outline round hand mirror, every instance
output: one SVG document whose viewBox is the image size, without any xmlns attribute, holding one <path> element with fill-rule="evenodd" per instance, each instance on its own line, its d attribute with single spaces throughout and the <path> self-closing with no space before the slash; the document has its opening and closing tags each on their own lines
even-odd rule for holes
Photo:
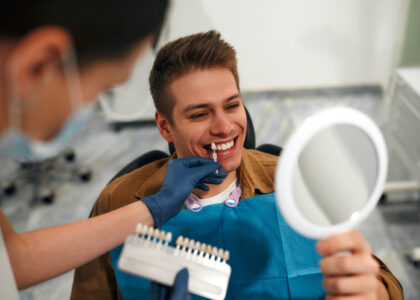
<svg viewBox="0 0 420 300">
<path fill-rule="evenodd" d="M 331 108 L 320 112 L 306 119 L 292 134 L 284 146 L 277 168 L 275 182 L 277 204 L 284 218 L 295 231 L 309 238 L 318 239 L 334 234 L 341 233 L 349 230 L 362 221 L 375 207 L 383 190 L 386 177 L 388 163 L 386 146 L 381 132 L 371 119 L 357 110 L 346 108 Z"/>
</svg>

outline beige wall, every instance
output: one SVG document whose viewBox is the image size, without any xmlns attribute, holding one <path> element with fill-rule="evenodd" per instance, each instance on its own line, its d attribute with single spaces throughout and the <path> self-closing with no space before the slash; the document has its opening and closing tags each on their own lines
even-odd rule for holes
<svg viewBox="0 0 420 300">
<path fill-rule="evenodd" d="M 343 86 L 366 84 L 380 84 L 387 87 L 393 69 L 399 63 L 403 37 L 402 37 L 409 0 L 265 0 L 261 1 L 247 0 L 173 0 L 173 6 L 168 24 L 169 28 L 164 37 L 164 42 L 189 34 L 210 29 L 218 29 L 226 39 L 237 48 L 242 89 L 246 90 L 292 89 Z"/>
<path fill-rule="evenodd" d="M 404 46 L 400 65 L 405 67 L 410 66 L 420 66 L 420 0 L 411 0 L 408 19 L 407 24 L 407 28 L 405 36 Z"/>
</svg>

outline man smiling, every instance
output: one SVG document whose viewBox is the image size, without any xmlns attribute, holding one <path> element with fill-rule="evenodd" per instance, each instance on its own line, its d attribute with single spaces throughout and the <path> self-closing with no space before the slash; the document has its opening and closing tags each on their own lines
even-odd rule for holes
<svg viewBox="0 0 420 300">
<path fill-rule="evenodd" d="M 171 158 L 156 161 L 119 178 L 105 188 L 95 206 L 93 215 L 99 215 L 143 198 L 154 193 L 159 189 L 165 175 L 167 166 L 174 157 L 200 156 L 213 159 L 212 143 L 216 146 L 217 160 L 227 175 L 221 184 L 208 186 L 206 190 L 194 189 L 191 197 L 203 210 L 197 212 L 185 210 L 165 225 L 165 229 L 200 241 L 229 249 L 232 253 L 232 272 L 227 299 L 257 299 L 312 298 L 323 297 L 326 291 L 328 297 L 351 296 L 355 299 L 402 299 L 402 290 L 399 283 L 384 264 L 372 256 L 368 242 L 358 232 L 351 232 L 323 240 L 316 246 L 323 259 L 315 253 L 314 243 L 299 237 L 286 226 L 277 212 L 272 195 L 274 191 L 274 173 L 277 162 L 277 157 L 254 150 L 243 149 L 246 130 L 246 115 L 240 92 L 235 50 L 214 31 L 181 38 L 166 45 L 158 52 L 150 77 L 150 87 L 157 111 L 155 116 L 158 128 L 164 139 L 174 144 L 176 151 Z M 124 275 L 114 267 L 121 249 L 116 248 L 106 255 L 76 270 L 72 299 L 123 299 L 134 295 L 142 299 L 147 296 L 147 287 L 141 279 Z M 342 251 L 352 252 L 350 256 L 338 256 L 333 254 Z M 233 198 L 234 205 L 225 202 Z"/>
<path fill-rule="evenodd" d="M 170 85 L 170 91 L 172 99 L 177 99 L 171 113 L 163 112 L 159 108 L 159 100 L 155 100 L 157 108 L 156 115 L 156 121 L 161 135 L 169 142 L 173 142 L 178 157 L 198 156 L 212 158 L 211 144 L 215 143 L 217 150 L 217 161 L 222 165 L 222 169 L 228 174 L 223 183 L 217 186 L 212 186 L 210 191 L 194 190 L 194 194 L 202 199 L 215 195 L 226 189 L 237 177 L 236 171 L 241 164 L 242 151 L 246 130 L 246 116 L 236 82 L 230 70 L 222 67 L 215 66 L 209 69 L 191 71 L 181 77 L 174 79 Z M 157 95 L 152 86 L 152 94 Z M 162 101 L 163 106 L 167 104 Z"/>
</svg>

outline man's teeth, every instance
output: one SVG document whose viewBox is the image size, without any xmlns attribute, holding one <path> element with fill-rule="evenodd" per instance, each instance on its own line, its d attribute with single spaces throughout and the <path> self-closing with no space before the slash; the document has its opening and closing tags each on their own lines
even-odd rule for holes
<svg viewBox="0 0 420 300">
<path fill-rule="evenodd" d="M 232 140 L 233 141 L 224 144 L 220 144 L 216 145 L 213 143 L 212 142 L 211 148 L 214 152 L 215 150 L 220 151 L 229 149 L 234 145 L 234 141 Z"/>
</svg>

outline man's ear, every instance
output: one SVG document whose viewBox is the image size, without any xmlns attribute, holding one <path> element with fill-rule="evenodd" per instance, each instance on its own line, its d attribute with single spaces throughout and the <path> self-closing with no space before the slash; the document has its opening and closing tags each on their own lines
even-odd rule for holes
<svg viewBox="0 0 420 300">
<path fill-rule="evenodd" d="M 157 110 L 156 109 L 155 116 L 155 120 L 158 127 L 160 133 L 164 139 L 168 142 L 173 142 L 172 133 L 171 135 L 172 129 L 171 125 L 169 121 L 162 113 Z"/>
<path fill-rule="evenodd" d="M 48 84 L 52 77 L 57 75 L 64 57 L 70 53 L 72 42 L 70 34 L 62 28 L 55 26 L 44 26 L 29 33 L 16 43 L 8 61 L 7 70 L 9 87 L 19 99 L 26 99 L 28 93 L 31 93 L 42 85 Z"/>
</svg>

